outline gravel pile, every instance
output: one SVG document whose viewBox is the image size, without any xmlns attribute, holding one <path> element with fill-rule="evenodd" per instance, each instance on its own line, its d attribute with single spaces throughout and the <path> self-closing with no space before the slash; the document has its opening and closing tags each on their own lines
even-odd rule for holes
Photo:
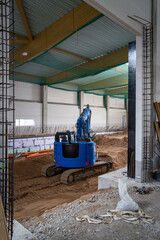
<svg viewBox="0 0 160 240">
<path fill-rule="evenodd" d="M 50 239 L 59 240 L 72 240 L 78 238 L 79 240 L 90 239 L 94 239 L 95 236 L 99 239 L 106 239 L 104 240 L 112 239 L 116 240 L 121 239 L 140 239 L 148 239 L 154 235 L 155 238 L 151 239 L 159 239 L 159 232 L 160 226 L 159 215 L 157 209 L 159 209 L 159 202 L 158 198 L 160 191 L 159 187 L 155 187 L 150 190 L 152 190 L 150 194 L 144 195 L 139 194 L 134 187 L 130 187 L 128 192 L 131 196 L 140 206 L 147 213 L 151 216 L 155 217 L 156 223 L 152 225 L 142 224 L 137 225 L 139 226 L 133 226 L 132 224 L 128 224 L 126 229 L 126 223 L 122 223 L 121 221 L 116 221 L 113 223 L 108 225 L 106 224 L 90 224 L 86 222 L 77 222 L 76 219 L 77 216 L 88 215 L 91 217 L 95 217 L 98 215 L 105 214 L 108 210 L 116 208 L 117 204 L 120 199 L 119 196 L 118 189 L 114 189 L 100 191 L 80 199 L 68 204 L 64 204 L 60 206 L 45 212 L 41 217 L 35 217 L 21 223 L 35 236 L 32 238 L 25 238 L 31 240 L 52 240 Z M 143 238 L 145 237 L 145 233 L 147 233 L 148 238 Z M 132 236 L 126 237 L 128 233 Z M 136 230 L 137 236 L 134 235 Z"/>
<path fill-rule="evenodd" d="M 94 217 L 99 214 L 104 213 L 104 207 L 106 207 L 106 211 L 110 206 L 109 207 L 107 203 L 110 199 L 111 201 L 117 203 L 119 200 L 119 195 L 117 189 L 111 192 L 105 192 L 93 194 L 86 200 L 81 200 L 73 202 L 74 203 L 65 204 L 61 207 L 55 208 L 49 212 L 50 211 L 48 211 L 42 215 L 40 219 L 34 218 L 32 218 L 27 221 L 23 221 L 22 223 L 30 232 L 34 234 L 35 237 L 31 239 L 40 240 L 44 240 L 49 240 L 53 238 L 53 237 L 57 237 L 59 240 L 58 235 L 59 235 L 64 239 L 69 239 L 69 233 L 72 233 L 72 231 L 76 231 L 81 224 L 77 222 L 75 218 L 80 215 L 88 214 Z M 38 222 L 37 223 L 38 220 L 42 220 Z"/>
</svg>

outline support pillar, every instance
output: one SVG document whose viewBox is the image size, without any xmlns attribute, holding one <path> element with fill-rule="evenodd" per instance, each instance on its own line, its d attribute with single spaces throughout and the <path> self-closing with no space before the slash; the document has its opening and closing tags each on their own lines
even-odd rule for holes
<svg viewBox="0 0 160 240">
<path fill-rule="evenodd" d="M 41 88 L 42 92 L 41 90 L 42 98 L 42 133 L 48 132 L 47 131 L 48 115 L 48 105 L 47 107 L 48 101 L 48 86 L 43 86 L 41 87 L 42 89 Z"/>
<path fill-rule="evenodd" d="M 84 92 L 82 90 L 80 93 L 80 113 L 82 113 L 84 108 Z"/>
<path fill-rule="evenodd" d="M 110 97 L 108 96 L 106 96 L 106 107 L 107 105 L 106 114 L 106 130 L 108 130 L 110 126 L 109 120 L 110 121 L 109 117 L 110 111 Z"/>
<path fill-rule="evenodd" d="M 135 117 L 136 97 L 136 42 L 131 42 L 130 44 L 129 42 L 129 47 L 128 60 L 129 64 L 128 73 L 128 171 L 127 173 L 128 177 L 133 178 L 135 178 Z"/>
<path fill-rule="evenodd" d="M 136 39 L 136 146 L 135 165 L 135 177 L 137 181 L 143 182 L 143 43 L 142 38 L 141 36 L 137 36 Z"/>
</svg>

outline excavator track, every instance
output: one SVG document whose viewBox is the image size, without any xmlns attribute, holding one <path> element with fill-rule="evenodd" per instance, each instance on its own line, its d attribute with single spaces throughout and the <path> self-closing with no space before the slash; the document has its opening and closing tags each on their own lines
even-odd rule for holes
<svg viewBox="0 0 160 240">
<path fill-rule="evenodd" d="M 92 166 L 87 167 L 83 168 L 71 169 L 64 171 L 61 175 L 60 182 L 68 185 L 72 184 L 74 182 L 80 181 L 88 177 L 89 177 L 106 173 L 111 167 L 109 162 L 99 161 Z"/>
<path fill-rule="evenodd" d="M 59 174 L 61 174 L 65 171 L 69 169 L 67 168 L 56 166 L 52 163 L 52 164 L 45 165 L 41 170 L 41 174 L 46 177 L 50 177 L 58 175 Z"/>
</svg>

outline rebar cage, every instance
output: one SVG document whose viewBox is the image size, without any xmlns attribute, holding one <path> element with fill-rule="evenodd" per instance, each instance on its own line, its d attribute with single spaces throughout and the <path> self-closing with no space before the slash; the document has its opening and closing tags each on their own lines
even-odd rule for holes
<svg viewBox="0 0 160 240">
<path fill-rule="evenodd" d="M 15 121 L 14 116 L 14 108 L 15 110 L 14 101 L 14 95 L 15 97 L 14 90 L 14 0 L 1 0 L 0 3 L 0 194 L 1 196 L 7 223 L 10 239 L 12 239 L 13 231 L 13 215 L 14 193 L 14 124 Z M 8 141 L 9 137 L 13 139 L 13 157 L 8 159 Z M 9 75 L 12 74 L 12 81 L 9 80 Z"/>
<path fill-rule="evenodd" d="M 153 131 L 152 116 L 153 96 L 152 92 L 153 78 L 153 28 L 152 23 L 147 22 L 149 23 L 144 24 L 143 27 L 143 70 L 144 68 L 143 74 L 144 78 L 143 89 L 143 128 L 144 132 L 143 145 L 143 178 L 144 182 L 148 182 L 150 180 L 152 168 L 153 168 L 152 157 L 153 152 L 152 141 Z"/>
</svg>

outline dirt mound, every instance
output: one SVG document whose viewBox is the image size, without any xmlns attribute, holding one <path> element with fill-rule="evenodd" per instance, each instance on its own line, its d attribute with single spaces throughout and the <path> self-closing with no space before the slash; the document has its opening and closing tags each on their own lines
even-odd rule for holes
<svg viewBox="0 0 160 240">
<path fill-rule="evenodd" d="M 113 165 L 115 170 L 126 166 L 127 164 L 127 152 L 128 140 L 127 131 L 123 132 L 117 133 L 116 134 L 106 135 L 98 135 L 95 137 L 95 141 L 97 145 L 98 157 L 99 159 L 103 159 L 108 160 L 113 162 Z"/>
<path fill-rule="evenodd" d="M 97 145 L 102 146 L 106 146 L 106 147 L 110 146 L 123 147 L 127 147 L 128 143 L 128 137 L 125 135 L 127 134 L 121 133 L 122 134 L 118 133 L 120 134 L 106 135 L 98 135 L 95 137 L 95 141 Z"/>
<path fill-rule="evenodd" d="M 106 160 L 114 162 L 113 163 L 114 170 L 115 170 L 125 167 L 127 163 L 127 149 L 125 149 L 115 148 L 113 153 L 113 149 L 111 150 L 101 151 L 100 149 L 98 152 L 98 159 Z"/>
<path fill-rule="evenodd" d="M 112 158 L 114 165 L 115 170 L 121 168 L 125 167 L 127 163 L 127 156 L 128 156 L 127 152 L 128 154 L 127 150 L 123 150 L 116 153 L 118 154 L 114 157 L 112 157 Z"/>
<path fill-rule="evenodd" d="M 41 168 L 46 164 L 48 164 L 54 162 L 54 156 L 53 152 L 51 153 L 46 154 L 48 155 L 36 157 L 30 158 L 26 158 L 24 157 L 16 159 L 14 164 L 15 168 L 15 178 L 19 178 L 19 180 L 22 179 L 22 180 L 30 178 L 40 177 L 41 175 Z"/>
</svg>

